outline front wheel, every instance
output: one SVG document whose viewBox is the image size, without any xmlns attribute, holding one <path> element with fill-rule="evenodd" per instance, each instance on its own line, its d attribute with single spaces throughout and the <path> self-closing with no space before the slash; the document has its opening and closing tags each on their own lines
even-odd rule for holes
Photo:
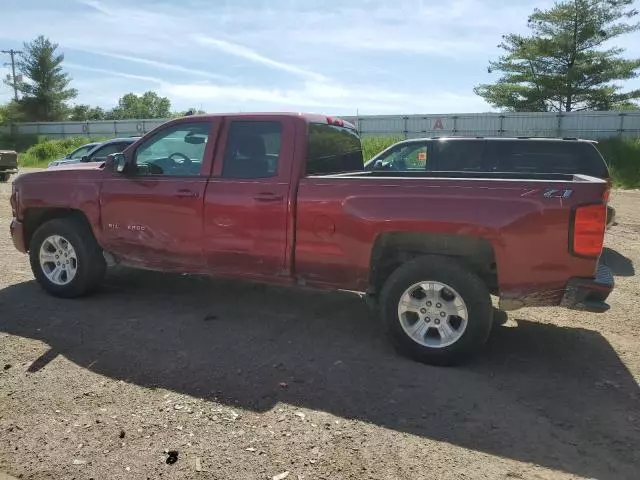
<svg viewBox="0 0 640 480">
<path fill-rule="evenodd" d="M 489 291 L 480 278 L 453 258 L 431 255 L 417 258 L 401 266 L 389 277 L 381 293 L 380 302 L 382 317 L 400 353 L 424 363 L 438 365 L 451 365 L 460 363 L 479 350 L 488 338 L 492 325 L 492 305 Z"/>
<path fill-rule="evenodd" d="M 89 293 L 97 288 L 105 274 L 106 266 L 101 249 L 97 243 L 90 228 L 80 219 L 72 218 L 62 218 L 48 221 L 38 228 L 31 239 L 29 252 L 32 271 L 39 284 L 47 291 L 55 296 L 69 298 L 78 297 Z"/>
</svg>

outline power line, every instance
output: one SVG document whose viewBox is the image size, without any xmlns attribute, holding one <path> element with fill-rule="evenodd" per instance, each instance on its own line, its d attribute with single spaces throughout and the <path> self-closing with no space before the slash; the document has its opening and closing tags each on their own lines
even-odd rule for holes
<svg viewBox="0 0 640 480">
<path fill-rule="evenodd" d="M 21 51 L 17 51 L 13 49 L 8 50 L 2 50 L 1 53 L 8 54 L 11 58 L 12 80 L 12 85 L 14 92 L 14 100 L 18 102 L 18 87 L 16 78 L 15 63 L 15 56 L 21 54 Z"/>
</svg>

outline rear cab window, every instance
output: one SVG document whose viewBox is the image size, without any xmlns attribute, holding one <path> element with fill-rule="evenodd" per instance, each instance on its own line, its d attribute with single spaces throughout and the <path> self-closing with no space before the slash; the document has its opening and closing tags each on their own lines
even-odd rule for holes
<svg viewBox="0 0 640 480">
<path fill-rule="evenodd" d="M 362 148 L 360 138 L 356 130 L 346 126 L 311 122 L 308 127 L 308 147 L 307 152 L 306 175 L 323 175 L 363 171 L 364 165 Z"/>
</svg>

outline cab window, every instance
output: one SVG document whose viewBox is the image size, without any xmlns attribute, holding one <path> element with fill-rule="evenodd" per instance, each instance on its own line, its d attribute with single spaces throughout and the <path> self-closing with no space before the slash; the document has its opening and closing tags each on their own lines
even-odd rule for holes
<svg viewBox="0 0 640 480">
<path fill-rule="evenodd" d="M 197 122 L 180 123 L 162 130 L 158 132 L 137 149 L 135 153 L 135 158 L 138 174 L 147 175 L 178 176 L 195 176 L 199 175 L 204 158 L 204 154 L 212 125 L 211 121 L 195 121 Z"/>
</svg>

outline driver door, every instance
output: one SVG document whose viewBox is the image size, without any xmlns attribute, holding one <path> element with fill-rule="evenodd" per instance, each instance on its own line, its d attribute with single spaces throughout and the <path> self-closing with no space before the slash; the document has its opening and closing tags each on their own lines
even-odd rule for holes
<svg viewBox="0 0 640 480">
<path fill-rule="evenodd" d="M 103 183 L 100 198 L 105 248 L 120 260 L 131 265 L 163 270 L 198 271 L 202 268 L 203 213 L 204 195 L 211 168 L 215 140 L 219 122 L 214 119 L 172 122 L 146 139 L 133 151 L 126 151 L 126 157 L 134 162 L 125 174 L 110 172 Z"/>
</svg>

